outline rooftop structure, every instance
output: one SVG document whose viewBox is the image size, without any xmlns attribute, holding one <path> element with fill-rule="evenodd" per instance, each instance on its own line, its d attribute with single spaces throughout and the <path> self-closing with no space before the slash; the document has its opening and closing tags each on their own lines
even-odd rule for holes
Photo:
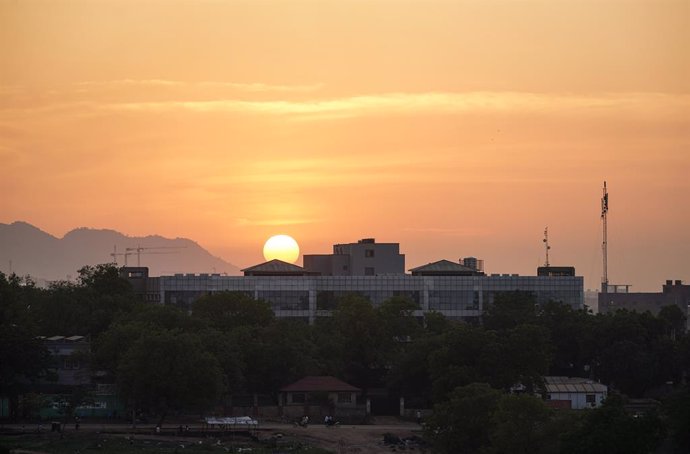
<svg viewBox="0 0 690 454">
<path fill-rule="evenodd" d="M 481 276 L 485 274 L 475 268 L 469 267 L 463 264 L 456 263 L 446 260 L 442 260 L 411 269 L 410 271 L 413 276 Z"/>
<path fill-rule="evenodd" d="M 585 378 L 573 377 L 551 376 L 545 377 L 545 390 L 547 402 L 551 407 L 558 408 L 564 408 L 581 409 L 600 406 L 606 397 L 608 391 L 608 387 L 604 385 Z"/>
<path fill-rule="evenodd" d="M 399 252 L 399 243 L 376 243 L 374 238 L 361 239 L 356 243 L 337 244 L 333 245 L 333 254 L 305 254 L 303 258 L 304 268 L 310 272 L 326 276 L 368 276 L 398 274 L 405 274 L 405 256 Z"/>
<path fill-rule="evenodd" d="M 630 292 L 627 286 L 623 291 L 612 292 L 610 287 L 608 293 L 600 293 L 598 298 L 599 312 L 604 313 L 613 312 L 619 309 L 623 309 L 640 312 L 648 311 L 655 315 L 665 306 L 674 305 L 678 306 L 683 312 L 687 316 L 689 312 L 690 300 L 690 285 L 684 283 L 680 280 L 668 280 L 662 287 L 662 292 Z"/>
<path fill-rule="evenodd" d="M 282 261 L 278 259 L 275 259 L 241 270 L 245 276 L 303 276 L 316 273 L 310 273 L 302 267 Z"/>
</svg>

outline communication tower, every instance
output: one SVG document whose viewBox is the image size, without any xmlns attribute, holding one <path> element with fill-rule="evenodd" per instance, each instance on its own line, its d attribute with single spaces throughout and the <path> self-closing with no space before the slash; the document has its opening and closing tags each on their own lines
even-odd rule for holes
<svg viewBox="0 0 690 454">
<path fill-rule="evenodd" d="M 607 190 L 606 181 L 604 181 L 603 190 L 601 201 L 601 214 L 603 233 L 602 249 L 603 257 L 602 293 L 608 293 L 608 289 L 609 281 L 608 283 L 607 264 L 607 223 L 608 201 L 608 194 Z"/>
<path fill-rule="evenodd" d="M 545 267 L 549 267 L 550 265 L 549 258 L 549 254 L 550 246 L 548 240 L 548 226 L 547 226 L 544 231 L 544 237 L 543 241 L 545 248 L 546 261 L 545 262 Z"/>
</svg>

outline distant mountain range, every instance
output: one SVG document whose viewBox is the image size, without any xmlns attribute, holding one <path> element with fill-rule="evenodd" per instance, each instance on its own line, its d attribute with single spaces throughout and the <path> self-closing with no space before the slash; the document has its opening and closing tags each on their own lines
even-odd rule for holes
<svg viewBox="0 0 690 454">
<path fill-rule="evenodd" d="M 123 266 L 126 260 L 128 265 L 136 266 L 138 262 L 143 266 L 147 266 L 153 276 L 180 273 L 219 273 L 231 275 L 240 275 L 238 267 L 210 253 L 192 240 L 183 238 L 170 239 L 155 235 L 140 237 L 130 237 L 114 230 L 82 228 L 78 228 L 69 232 L 62 238 L 55 237 L 26 222 L 15 222 L 11 224 L 0 223 L 0 271 L 7 274 L 11 271 L 21 276 L 29 275 L 39 282 L 44 281 L 73 279 L 78 275 L 77 270 L 86 265 L 93 265 L 112 262 L 116 259 L 118 265 Z"/>
</svg>

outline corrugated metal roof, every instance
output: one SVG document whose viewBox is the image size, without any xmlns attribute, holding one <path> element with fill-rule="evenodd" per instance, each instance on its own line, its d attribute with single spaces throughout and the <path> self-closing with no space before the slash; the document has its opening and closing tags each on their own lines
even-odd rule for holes
<svg viewBox="0 0 690 454">
<path fill-rule="evenodd" d="M 78 342 L 82 341 L 86 339 L 85 336 L 77 335 L 68 337 L 62 336 L 57 335 L 57 336 L 48 337 L 42 336 L 36 337 L 44 341 L 56 342 L 61 341 L 74 342 Z"/>
<path fill-rule="evenodd" d="M 579 383 L 577 384 L 546 384 L 546 392 L 551 393 L 603 393 L 607 391 L 607 386 L 597 383 Z"/>
<path fill-rule="evenodd" d="M 604 385 L 585 378 L 575 377 L 550 376 L 545 378 L 545 388 L 548 393 L 604 393 L 609 389 Z"/>
</svg>

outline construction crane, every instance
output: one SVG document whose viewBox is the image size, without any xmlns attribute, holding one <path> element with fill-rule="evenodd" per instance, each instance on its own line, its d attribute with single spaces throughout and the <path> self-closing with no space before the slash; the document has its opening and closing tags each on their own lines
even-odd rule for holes
<svg viewBox="0 0 690 454">
<path fill-rule="evenodd" d="M 117 265 L 117 257 L 122 256 L 124 257 L 124 266 L 128 266 L 127 261 L 128 263 L 128 256 L 132 255 L 134 253 L 132 252 L 126 252 L 122 253 L 122 252 L 118 253 L 117 250 L 117 246 L 115 245 L 112 253 L 109 255 L 113 257 L 113 263 Z"/>
<path fill-rule="evenodd" d="M 130 255 L 136 253 L 137 257 L 137 267 L 141 266 L 140 258 L 141 254 L 169 254 L 178 253 L 175 251 L 156 251 L 159 249 L 181 249 L 186 247 L 184 246 L 171 246 L 149 247 L 144 247 L 138 246 L 134 248 L 125 248 L 125 267 L 127 260 L 127 254 L 129 253 Z"/>
</svg>

